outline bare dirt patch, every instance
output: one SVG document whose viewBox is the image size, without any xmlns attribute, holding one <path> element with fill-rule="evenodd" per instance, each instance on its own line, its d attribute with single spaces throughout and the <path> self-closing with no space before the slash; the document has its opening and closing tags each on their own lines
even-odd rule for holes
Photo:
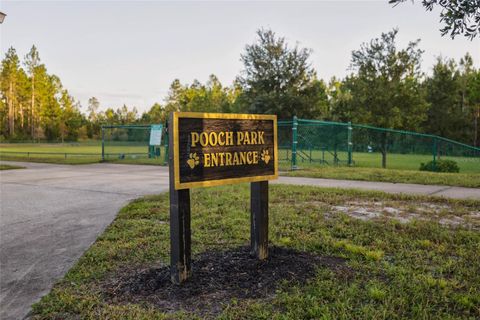
<svg viewBox="0 0 480 320">
<path fill-rule="evenodd" d="M 175 285 L 170 282 L 169 267 L 164 265 L 138 269 L 122 270 L 103 284 L 107 299 L 114 303 L 120 304 L 127 303 L 143 303 L 147 302 L 167 313 L 179 311 L 191 312 L 203 317 L 212 317 L 219 314 L 227 304 L 233 300 L 264 299 L 269 299 L 273 297 L 277 289 L 283 284 L 303 284 L 313 277 L 318 267 L 326 267 L 338 273 L 339 277 L 349 277 L 353 272 L 345 263 L 345 259 L 334 257 L 323 257 L 310 253 L 277 247 L 270 248 L 270 257 L 265 261 L 260 261 L 250 256 L 248 247 L 241 247 L 225 251 L 207 251 L 197 256 L 192 262 L 193 268 L 192 278 L 182 285 Z"/>
<path fill-rule="evenodd" d="M 402 223 L 409 223 L 415 220 L 434 221 L 446 226 L 455 227 L 463 227 L 475 229 L 479 229 L 480 225 L 479 212 L 473 210 L 467 211 L 458 211 L 458 208 L 444 204 L 438 204 L 425 202 L 413 203 L 407 203 L 400 201 L 391 202 L 371 201 L 350 201 L 340 205 L 331 206 L 332 214 L 339 212 L 346 214 L 351 217 L 362 220 L 368 220 L 381 218 L 392 219 Z"/>
</svg>

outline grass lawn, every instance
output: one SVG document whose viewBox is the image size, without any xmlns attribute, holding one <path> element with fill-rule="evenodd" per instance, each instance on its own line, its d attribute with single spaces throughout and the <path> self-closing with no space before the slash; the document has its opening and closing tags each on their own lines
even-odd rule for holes
<svg viewBox="0 0 480 320">
<path fill-rule="evenodd" d="M 318 178 L 375 181 L 401 183 L 407 183 L 433 185 L 442 185 L 480 188 L 480 173 L 443 173 L 419 171 L 388 169 L 370 168 L 322 166 L 317 167 L 309 167 L 304 169 L 293 171 L 286 171 L 281 174 L 285 176 L 307 177 Z"/>
<path fill-rule="evenodd" d="M 86 154 L 101 155 L 102 150 L 101 141 L 84 141 L 86 142 L 72 143 L 24 143 L 0 144 L 0 151 L 5 152 L 21 152 L 44 153 L 57 153 Z M 113 144 L 106 144 L 105 153 L 117 154 L 118 153 L 142 153 L 146 154 L 148 151 L 148 145 L 144 144 L 140 145 L 136 143 L 119 143 Z"/>
<path fill-rule="evenodd" d="M 391 153 L 387 155 L 387 168 L 401 170 L 419 170 L 421 163 L 426 163 L 432 160 L 432 155 L 412 154 L 397 154 Z M 297 160 L 298 167 L 303 168 L 318 167 L 322 163 L 319 161 L 324 160 L 329 165 L 334 165 L 333 154 L 316 150 L 311 152 L 307 150 L 300 150 Z M 376 152 L 371 153 L 363 152 L 353 152 L 353 159 L 355 167 L 370 168 L 382 168 L 382 157 L 380 153 Z M 456 161 L 460 169 L 460 173 L 480 173 L 480 157 L 458 157 L 442 156 L 441 159 L 446 160 L 451 160 Z M 279 149 L 279 159 L 291 159 L 291 154 L 290 150 L 283 149 Z M 338 152 L 337 155 L 341 165 L 346 165 L 348 157 L 346 152 Z M 315 162 L 309 162 L 310 156 Z"/>
<path fill-rule="evenodd" d="M 22 169 L 25 167 L 17 166 L 2 164 L 0 164 L 0 170 L 5 170 L 18 169 Z"/>
<path fill-rule="evenodd" d="M 200 315 L 182 310 L 166 310 L 161 307 L 164 299 L 172 299 L 158 295 L 162 288 L 157 285 L 161 279 L 150 278 L 149 282 L 136 282 L 136 287 L 128 285 L 130 279 L 143 279 L 148 275 L 155 275 L 158 270 L 167 270 L 169 251 L 169 206 L 167 193 L 134 201 L 121 210 L 117 218 L 97 240 L 66 275 L 41 301 L 33 306 L 33 319 L 193 319 L 199 316 L 224 319 L 480 319 L 480 260 L 478 254 L 480 247 L 480 201 L 458 201 L 417 196 L 391 195 L 383 193 L 293 186 L 273 185 L 270 190 L 270 246 L 296 252 L 301 259 L 290 265 L 302 268 L 305 257 L 324 262 L 316 265 L 312 274 L 301 281 L 282 280 L 264 287 L 259 285 L 265 293 L 252 299 L 234 296 L 228 303 L 220 304 L 217 298 L 225 292 L 211 292 L 207 296 L 195 292 L 177 299 L 197 299 L 208 312 Z M 191 190 L 193 271 L 201 275 L 205 270 L 194 269 L 206 252 L 230 252 L 249 244 L 249 193 L 248 184 Z M 214 265 L 209 265 L 208 269 L 215 274 Z M 230 287 L 229 281 L 224 283 L 225 289 Z M 278 251 L 272 251 L 271 260 Z M 245 292 L 253 288 L 244 288 Z"/>
<path fill-rule="evenodd" d="M 49 144 L 45 143 L 35 144 L 0 144 L 0 160 L 23 161 L 65 164 L 82 164 L 97 163 L 101 161 L 101 143 L 97 141 L 90 141 L 79 143 Z M 162 157 L 155 159 L 147 159 L 147 146 L 131 145 L 132 146 L 118 145 L 109 145 L 105 147 L 106 158 L 107 162 L 138 164 L 149 164 L 164 165 L 164 148 L 162 148 Z M 125 154 L 125 159 L 120 159 L 119 154 Z M 133 156 L 128 154 L 133 152 Z"/>
</svg>

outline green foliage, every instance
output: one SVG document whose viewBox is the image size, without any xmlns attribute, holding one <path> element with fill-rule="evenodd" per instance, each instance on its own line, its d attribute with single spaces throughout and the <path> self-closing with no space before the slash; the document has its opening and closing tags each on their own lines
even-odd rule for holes
<svg viewBox="0 0 480 320">
<path fill-rule="evenodd" d="M 37 47 L 33 46 L 23 61 L 27 71 L 21 68 L 19 59 L 14 48 L 10 48 L 2 61 L 1 71 L 0 92 L 1 100 L 0 107 L 1 135 L 11 140 L 27 140 L 44 139 L 52 141 L 75 140 L 79 138 L 80 129 L 84 122 L 84 118 L 79 109 L 79 105 L 63 86 L 59 78 L 48 73 L 45 65 L 41 64 Z"/>
<path fill-rule="evenodd" d="M 440 15 L 440 22 L 443 22 L 444 26 L 439 30 L 443 36 L 449 33 L 452 39 L 457 35 L 463 34 L 466 37 L 472 40 L 480 34 L 480 0 L 422 0 L 423 5 L 427 11 L 431 11 L 437 6 L 442 8 Z M 407 0 L 389 0 L 389 3 L 396 5 Z"/>
<path fill-rule="evenodd" d="M 480 108 L 480 73 L 473 68 L 473 61 L 470 55 L 466 54 L 460 61 L 460 66 L 453 59 L 445 60 L 439 57 L 434 67 L 432 76 L 427 79 L 424 84 L 426 91 L 427 97 L 430 107 L 427 113 L 427 118 L 423 126 L 426 132 L 475 145 L 478 144 L 475 137 L 478 130 L 478 108 Z"/>
<path fill-rule="evenodd" d="M 435 161 L 431 161 L 427 163 L 421 163 L 420 168 L 421 171 L 444 172 L 447 173 L 458 173 L 460 170 L 457 163 L 455 161 L 451 160 L 440 160 L 440 159 Z"/>
<path fill-rule="evenodd" d="M 166 105 L 164 110 L 165 116 L 161 116 L 165 119 L 169 112 L 174 111 L 197 112 L 205 112 L 228 113 L 232 111 L 232 104 L 236 96 L 235 90 L 227 87 L 223 86 L 215 75 L 210 75 L 209 79 L 205 85 L 196 80 L 190 85 L 182 85 L 178 79 L 174 80 L 170 87 L 168 95 L 166 99 Z"/>
<path fill-rule="evenodd" d="M 324 117 L 328 108 L 325 82 L 316 78 L 315 72 L 309 62 L 310 50 L 296 46 L 291 48 L 283 37 L 279 37 L 271 30 L 259 29 L 257 33 L 258 39 L 254 44 L 247 45 L 241 59 L 244 65 L 244 69 L 237 80 L 242 89 L 242 93 L 239 97 L 238 103 L 240 109 L 250 113 L 259 113 L 276 114 L 280 117 L 286 119 L 296 116 L 306 118 L 320 118 Z"/>
<path fill-rule="evenodd" d="M 395 41 L 398 31 L 395 29 L 387 33 L 382 33 L 381 37 L 362 44 L 360 49 L 352 52 L 351 68 L 356 71 L 345 79 L 342 90 L 350 93 L 351 99 L 342 106 L 347 108 L 342 113 L 351 117 L 348 121 L 359 123 L 367 123 L 378 127 L 411 130 L 417 129 L 424 119 L 428 105 L 419 84 L 420 73 L 420 62 L 423 51 L 418 48 L 419 40 L 410 42 L 406 48 L 401 50 L 397 49 Z M 385 169 L 388 142 L 386 132 L 376 139 L 380 143 L 375 147 L 382 152 L 382 165 Z M 340 98 L 339 102 L 343 102 Z"/>
<path fill-rule="evenodd" d="M 421 56 L 423 51 L 418 48 L 419 40 L 410 42 L 406 48 L 399 50 L 396 46 L 396 38 L 399 31 L 395 29 L 387 33 L 382 33 L 381 38 L 376 38 L 367 43 L 362 44 L 360 49 L 352 52 L 352 59 L 351 66 L 355 73 L 347 77 L 344 83 L 345 89 L 349 91 L 352 97 L 350 104 L 352 115 L 351 121 L 357 123 L 364 123 L 385 128 L 393 128 L 407 130 L 415 130 L 424 120 L 428 105 L 419 86 Z"/>
<path fill-rule="evenodd" d="M 280 119 L 291 119 L 294 115 L 306 119 L 323 119 L 436 134 L 468 144 L 480 145 L 479 131 L 480 105 L 480 70 L 474 68 L 473 58 L 468 54 L 458 62 L 439 58 L 430 77 L 420 72 L 421 51 L 418 40 L 410 42 L 405 48 L 398 48 L 396 42 L 398 31 L 393 30 L 361 45 L 359 49 L 352 51 L 351 74 L 343 79 L 333 78 L 327 84 L 316 76 L 316 72 L 310 63 L 311 50 L 291 45 L 282 37 L 277 35 L 271 30 L 259 29 L 256 42 L 247 45 L 240 57 L 245 67 L 231 86 L 223 85 L 215 75 L 211 75 L 205 84 L 195 80 L 190 84 L 183 84 L 174 79 L 164 102 L 153 104 L 149 110 L 140 114 L 134 106 L 100 106 L 100 101 L 94 97 L 89 98 L 86 114 L 82 114 L 80 103 L 70 95 L 57 76 L 50 74 L 41 60 L 37 49 L 34 45 L 21 62 L 14 48 L 8 49 L 1 62 L 0 79 L 0 138 L 7 141 L 30 140 L 72 141 L 86 138 L 100 139 L 102 125 L 165 123 L 169 113 L 176 111 L 255 113 L 276 113 Z M 386 135 L 371 138 L 379 144 L 372 147 L 382 152 L 385 167 L 389 141 Z"/>
</svg>

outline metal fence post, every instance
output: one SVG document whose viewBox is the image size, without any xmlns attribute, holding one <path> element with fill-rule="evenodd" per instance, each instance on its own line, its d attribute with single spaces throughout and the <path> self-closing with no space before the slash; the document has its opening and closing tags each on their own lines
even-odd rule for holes
<svg viewBox="0 0 480 320">
<path fill-rule="evenodd" d="M 297 136 L 298 120 L 296 116 L 293 117 L 292 130 L 292 170 L 296 170 L 298 169 L 297 164 L 297 159 L 296 155 L 297 151 Z"/>
<path fill-rule="evenodd" d="M 165 164 L 168 164 L 169 158 L 168 160 L 169 150 L 169 141 L 168 130 L 165 134 Z"/>
<path fill-rule="evenodd" d="M 102 133 L 102 161 L 106 160 L 105 159 L 104 148 L 104 141 L 105 143 L 104 134 L 104 128 L 103 126 L 101 127 Z"/>
<path fill-rule="evenodd" d="M 433 170 L 436 171 L 436 165 L 437 149 L 437 140 L 435 136 L 433 139 L 433 146 L 432 150 L 433 156 Z"/>
<path fill-rule="evenodd" d="M 348 142 L 347 148 L 348 152 L 348 166 L 352 166 L 353 162 L 352 155 L 353 148 L 352 137 L 353 130 L 351 122 L 348 122 L 348 132 L 347 136 Z"/>
</svg>

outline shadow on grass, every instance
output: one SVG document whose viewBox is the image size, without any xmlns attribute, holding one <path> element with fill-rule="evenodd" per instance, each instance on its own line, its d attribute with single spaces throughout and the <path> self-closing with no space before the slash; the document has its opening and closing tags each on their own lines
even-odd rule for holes
<svg viewBox="0 0 480 320">
<path fill-rule="evenodd" d="M 323 257 L 311 253 L 298 251 L 291 249 L 276 247 L 270 248 L 270 257 L 265 261 L 260 261 L 250 256 L 248 247 L 239 247 L 224 251 L 208 251 L 200 254 L 192 260 L 193 276 L 183 285 L 175 285 L 170 282 L 169 266 L 153 266 L 119 271 L 102 285 L 108 299 L 113 303 L 143 303 L 147 302 L 162 311 L 168 313 L 180 311 L 190 312 L 200 316 L 217 316 L 229 302 L 237 300 L 258 299 L 267 299 L 272 298 L 277 290 L 288 286 L 305 284 L 310 279 L 314 277 L 317 268 L 326 268 L 347 276 L 353 272 L 345 263 L 344 259 L 336 257 Z"/>
</svg>

